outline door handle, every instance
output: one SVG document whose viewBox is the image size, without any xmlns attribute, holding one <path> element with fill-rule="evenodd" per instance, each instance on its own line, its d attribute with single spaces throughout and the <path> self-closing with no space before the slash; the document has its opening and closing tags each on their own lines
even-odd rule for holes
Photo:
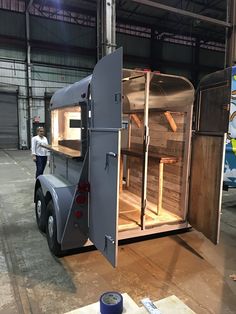
<svg viewBox="0 0 236 314">
<path fill-rule="evenodd" d="M 106 155 L 105 168 L 104 167 L 105 171 L 108 167 L 109 169 L 109 157 L 116 158 L 117 158 L 117 154 L 113 152 L 107 152 Z"/>
</svg>

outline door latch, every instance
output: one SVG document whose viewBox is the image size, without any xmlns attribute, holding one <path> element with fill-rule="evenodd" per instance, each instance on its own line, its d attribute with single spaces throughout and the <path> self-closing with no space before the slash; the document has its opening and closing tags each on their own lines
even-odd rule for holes
<svg viewBox="0 0 236 314">
<path fill-rule="evenodd" d="M 115 244 L 115 240 L 109 235 L 105 235 L 105 239 L 104 252 L 107 248 L 107 245 L 108 241 L 112 244 L 114 245 Z"/>
<path fill-rule="evenodd" d="M 106 155 L 105 168 L 104 167 L 105 171 L 108 167 L 109 169 L 109 157 L 111 157 L 116 158 L 117 156 L 117 154 L 113 152 L 107 152 Z"/>
</svg>

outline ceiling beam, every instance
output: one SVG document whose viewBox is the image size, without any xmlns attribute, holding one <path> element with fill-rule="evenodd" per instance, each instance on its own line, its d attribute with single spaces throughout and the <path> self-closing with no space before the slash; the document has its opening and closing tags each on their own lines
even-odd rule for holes
<svg viewBox="0 0 236 314">
<path fill-rule="evenodd" d="M 199 20 L 205 21 L 205 22 L 213 24 L 224 27 L 230 27 L 232 26 L 231 23 L 213 18 L 202 15 L 192 12 L 169 6 L 156 2 L 155 2 L 148 0 L 132 0 L 132 1 L 140 4 L 149 6 L 154 7 L 158 9 L 163 10 L 177 14 L 182 15 L 193 18 Z"/>
<path fill-rule="evenodd" d="M 26 6 L 25 12 L 26 10 L 28 12 L 33 3 L 34 0 L 29 0 Z"/>
</svg>

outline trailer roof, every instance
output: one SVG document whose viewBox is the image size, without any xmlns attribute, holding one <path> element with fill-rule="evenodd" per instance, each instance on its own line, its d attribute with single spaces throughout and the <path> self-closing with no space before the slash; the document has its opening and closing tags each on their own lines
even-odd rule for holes
<svg viewBox="0 0 236 314">
<path fill-rule="evenodd" d="M 50 102 L 51 108 L 49 109 L 53 109 L 79 104 L 77 103 L 83 102 L 87 99 L 88 95 L 88 89 L 92 76 L 92 75 L 89 76 L 71 85 L 65 87 L 55 92 L 55 93 L 52 97 Z"/>
<path fill-rule="evenodd" d="M 174 75 L 170 75 L 159 73 L 151 72 L 150 88 L 149 93 L 149 108 L 152 109 L 171 110 L 174 108 L 179 108 L 179 109 L 193 105 L 194 97 L 194 88 L 190 81 L 183 77 Z M 124 93 L 123 108 L 124 112 L 129 112 L 137 110 L 143 110 L 145 102 L 145 71 L 141 71 L 125 69 L 123 71 L 123 95 Z"/>
</svg>

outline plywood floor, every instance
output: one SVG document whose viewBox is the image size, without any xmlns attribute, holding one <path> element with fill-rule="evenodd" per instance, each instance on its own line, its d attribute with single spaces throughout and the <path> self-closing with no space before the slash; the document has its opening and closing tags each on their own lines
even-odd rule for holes
<svg viewBox="0 0 236 314">
<path fill-rule="evenodd" d="M 140 218 L 141 198 L 127 190 L 123 190 L 120 194 L 119 203 L 119 230 L 126 230 L 140 227 Z M 145 223 L 146 227 L 150 226 L 155 226 L 160 225 L 166 223 L 174 223 L 182 221 L 181 217 L 166 210 L 163 208 L 157 216 L 157 208 L 156 204 L 148 201 L 147 206 L 145 219 Z"/>
</svg>

